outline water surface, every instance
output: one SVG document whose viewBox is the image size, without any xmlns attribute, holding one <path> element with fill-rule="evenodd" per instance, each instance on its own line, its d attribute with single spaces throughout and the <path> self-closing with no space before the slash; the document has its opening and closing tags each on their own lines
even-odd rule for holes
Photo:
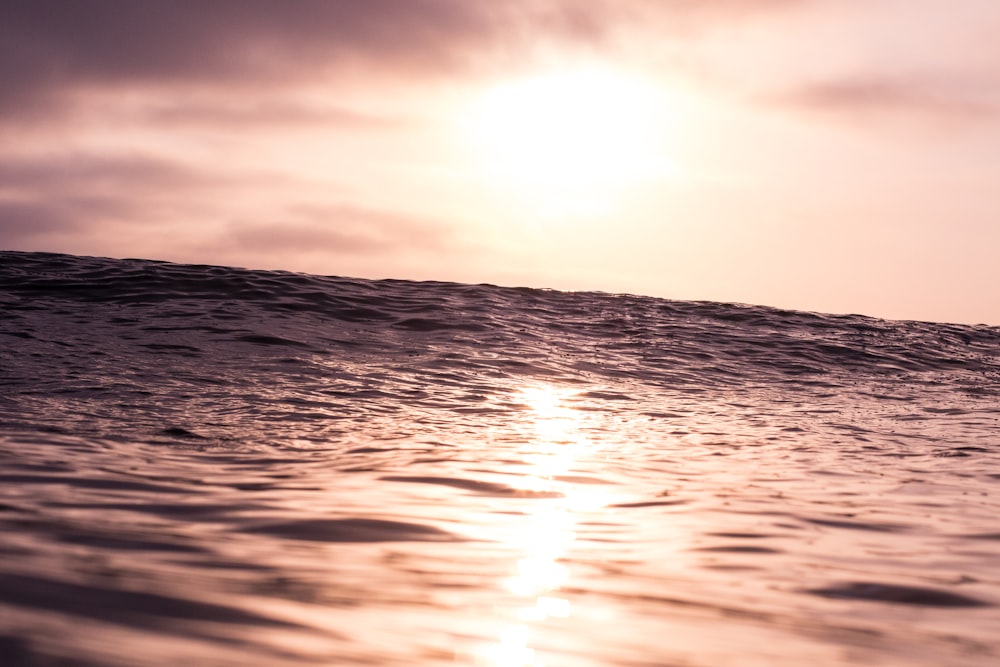
<svg viewBox="0 0 1000 667">
<path fill-rule="evenodd" d="M 373 281 L 153 262 L 5 252 L 0 255 L 0 660 L 4 665 L 161 666 L 409 665 L 574 666 L 994 665 L 1000 661 L 1000 329 L 823 315 L 727 304 L 431 282 Z"/>
</svg>

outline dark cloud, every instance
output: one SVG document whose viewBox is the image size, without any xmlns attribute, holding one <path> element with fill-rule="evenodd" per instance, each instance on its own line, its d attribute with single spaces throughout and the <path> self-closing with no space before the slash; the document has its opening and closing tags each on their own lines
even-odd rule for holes
<svg viewBox="0 0 1000 667">
<path fill-rule="evenodd" d="M 451 243 L 452 231 L 442 224 L 393 212 L 342 204 L 323 207 L 305 207 L 289 211 L 285 219 L 267 223 L 257 222 L 240 222 L 230 225 L 223 240 L 225 245 L 250 251 L 268 251 L 300 253 L 319 252 L 326 254 L 371 254 L 391 252 L 411 253 L 441 250 Z"/>
<path fill-rule="evenodd" d="M 224 79 L 235 83 L 314 76 L 333 60 L 370 64 L 375 61 L 402 68 L 455 67 L 468 46 L 495 44 L 499 31 L 532 17 L 518 15 L 531 7 L 526 3 L 478 3 L 454 0 L 226 0 L 149 3 L 126 0 L 34 0 L 30 2 L 5 2 L 0 12 L 0 89 L 5 106 L 36 101 L 65 86 L 213 81 Z M 581 11 L 533 12 L 549 29 L 565 33 L 597 31 Z"/>
<path fill-rule="evenodd" d="M 57 104 L 64 93 L 93 87 L 213 83 L 242 84 L 300 81 L 323 76 L 331 65 L 351 68 L 360 75 L 375 76 L 377 71 L 459 71 L 493 59 L 522 58 L 538 42 L 549 41 L 586 46 L 600 45 L 623 25 L 643 24 L 667 31 L 691 17 L 728 16 L 801 5 L 809 0 L 589 0 L 506 0 L 499 2 L 456 0 L 172 0 L 168 2 L 135 2 L 131 0 L 6 0 L 0 7 L 0 111 Z"/>
</svg>

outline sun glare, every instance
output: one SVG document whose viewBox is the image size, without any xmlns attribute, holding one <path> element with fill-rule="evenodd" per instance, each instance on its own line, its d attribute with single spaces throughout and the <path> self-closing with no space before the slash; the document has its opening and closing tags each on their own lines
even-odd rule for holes
<svg viewBox="0 0 1000 667">
<path fill-rule="evenodd" d="M 485 664 L 497 667 L 542 667 L 544 663 L 532 646 L 532 634 L 542 629 L 542 623 L 548 619 L 566 619 L 572 616 L 572 603 L 558 592 L 571 574 L 563 561 L 576 539 L 577 513 L 583 511 L 575 501 L 577 496 L 588 496 L 587 492 L 578 491 L 574 484 L 556 479 L 572 471 L 577 457 L 589 444 L 580 432 L 580 412 L 572 404 L 579 391 L 574 389 L 538 384 L 520 388 L 513 397 L 524 409 L 523 415 L 535 436 L 527 438 L 521 454 L 525 465 L 522 483 L 513 483 L 518 488 L 557 492 L 556 497 L 543 499 L 525 506 L 519 532 L 511 534 L 510 541 L 521 553 L 510 576 L 503 581 L 504 586 L 518 601 L 496 641 L 481 647 L 480 656 Z M 589 511 L 601 510 L 607 502 L 591 505 Z"/>
<path fill-rule="evenodd" d="M 549 74 L 498 85 L 481 96 L 467 118 L 467 128 L 491 179 L 537 201 L 570 212 L 593 213 L 607 206 L 630 187 L 669 175 L 673 168 L 664 151 L 666 123 L 670 116 L 662 94 L 645 81 L 609 70 L 591 69 Z"/>
</svg>

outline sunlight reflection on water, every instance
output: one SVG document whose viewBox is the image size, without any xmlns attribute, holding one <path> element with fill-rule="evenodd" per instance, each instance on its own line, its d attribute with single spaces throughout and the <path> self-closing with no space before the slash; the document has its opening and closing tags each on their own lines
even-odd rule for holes
<svg viewBox="0 0 1000 667">
<path fill-rule="evenodd" d="M 523 556 L 515 562 L 511 576 L 503 582 L 504 588 L 524 602 L 510 614 L 513 621 L 504 627 L 497 642 L 484 648 L 481 655 L 487 664 L 503 667 L 540 667 L 545 663 L 530 644 L 532 626 L 552 618 L 567 619 L 573 614 L 570 601 L 555 594 L 568 580 L 570 572 L 562 562 L 577 536 L 575 529 L 578 513 L 599 511 L 608 503 L 603 493 L 579 488 L 578 484 L 560 481 L 558 477 L 567 475 L 580 455 L 595 447 L 580 431 L 579 412 L 569 404 L 578 392 L 546 385 L 536 385 L 520 389 L 518 399 L 526 405 L 534 437 L 522 454 L 527 467 L 521 477 L 511 485 L 529 491 L 558 493 L 557 497 L 539 501 L 525 518 L 518 533 L 510 541 Z"/>
</svg>

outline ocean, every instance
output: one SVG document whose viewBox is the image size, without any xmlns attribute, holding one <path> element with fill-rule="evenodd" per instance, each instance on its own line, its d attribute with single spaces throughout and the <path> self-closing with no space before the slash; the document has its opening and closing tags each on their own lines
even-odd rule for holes
<svg viewBox="0 0 1000 667">
<path fill-rule="evenodd" d="M 7 667 L 264 667 L 362 665 L 545 667 L 987 666 L 1000 664 L 1000 328 L 788 311 L 756 306 L 482 285 L 361 279 L 40 253 L 1 252 L 0 257 L 0 665 Z"/>
</svg>

